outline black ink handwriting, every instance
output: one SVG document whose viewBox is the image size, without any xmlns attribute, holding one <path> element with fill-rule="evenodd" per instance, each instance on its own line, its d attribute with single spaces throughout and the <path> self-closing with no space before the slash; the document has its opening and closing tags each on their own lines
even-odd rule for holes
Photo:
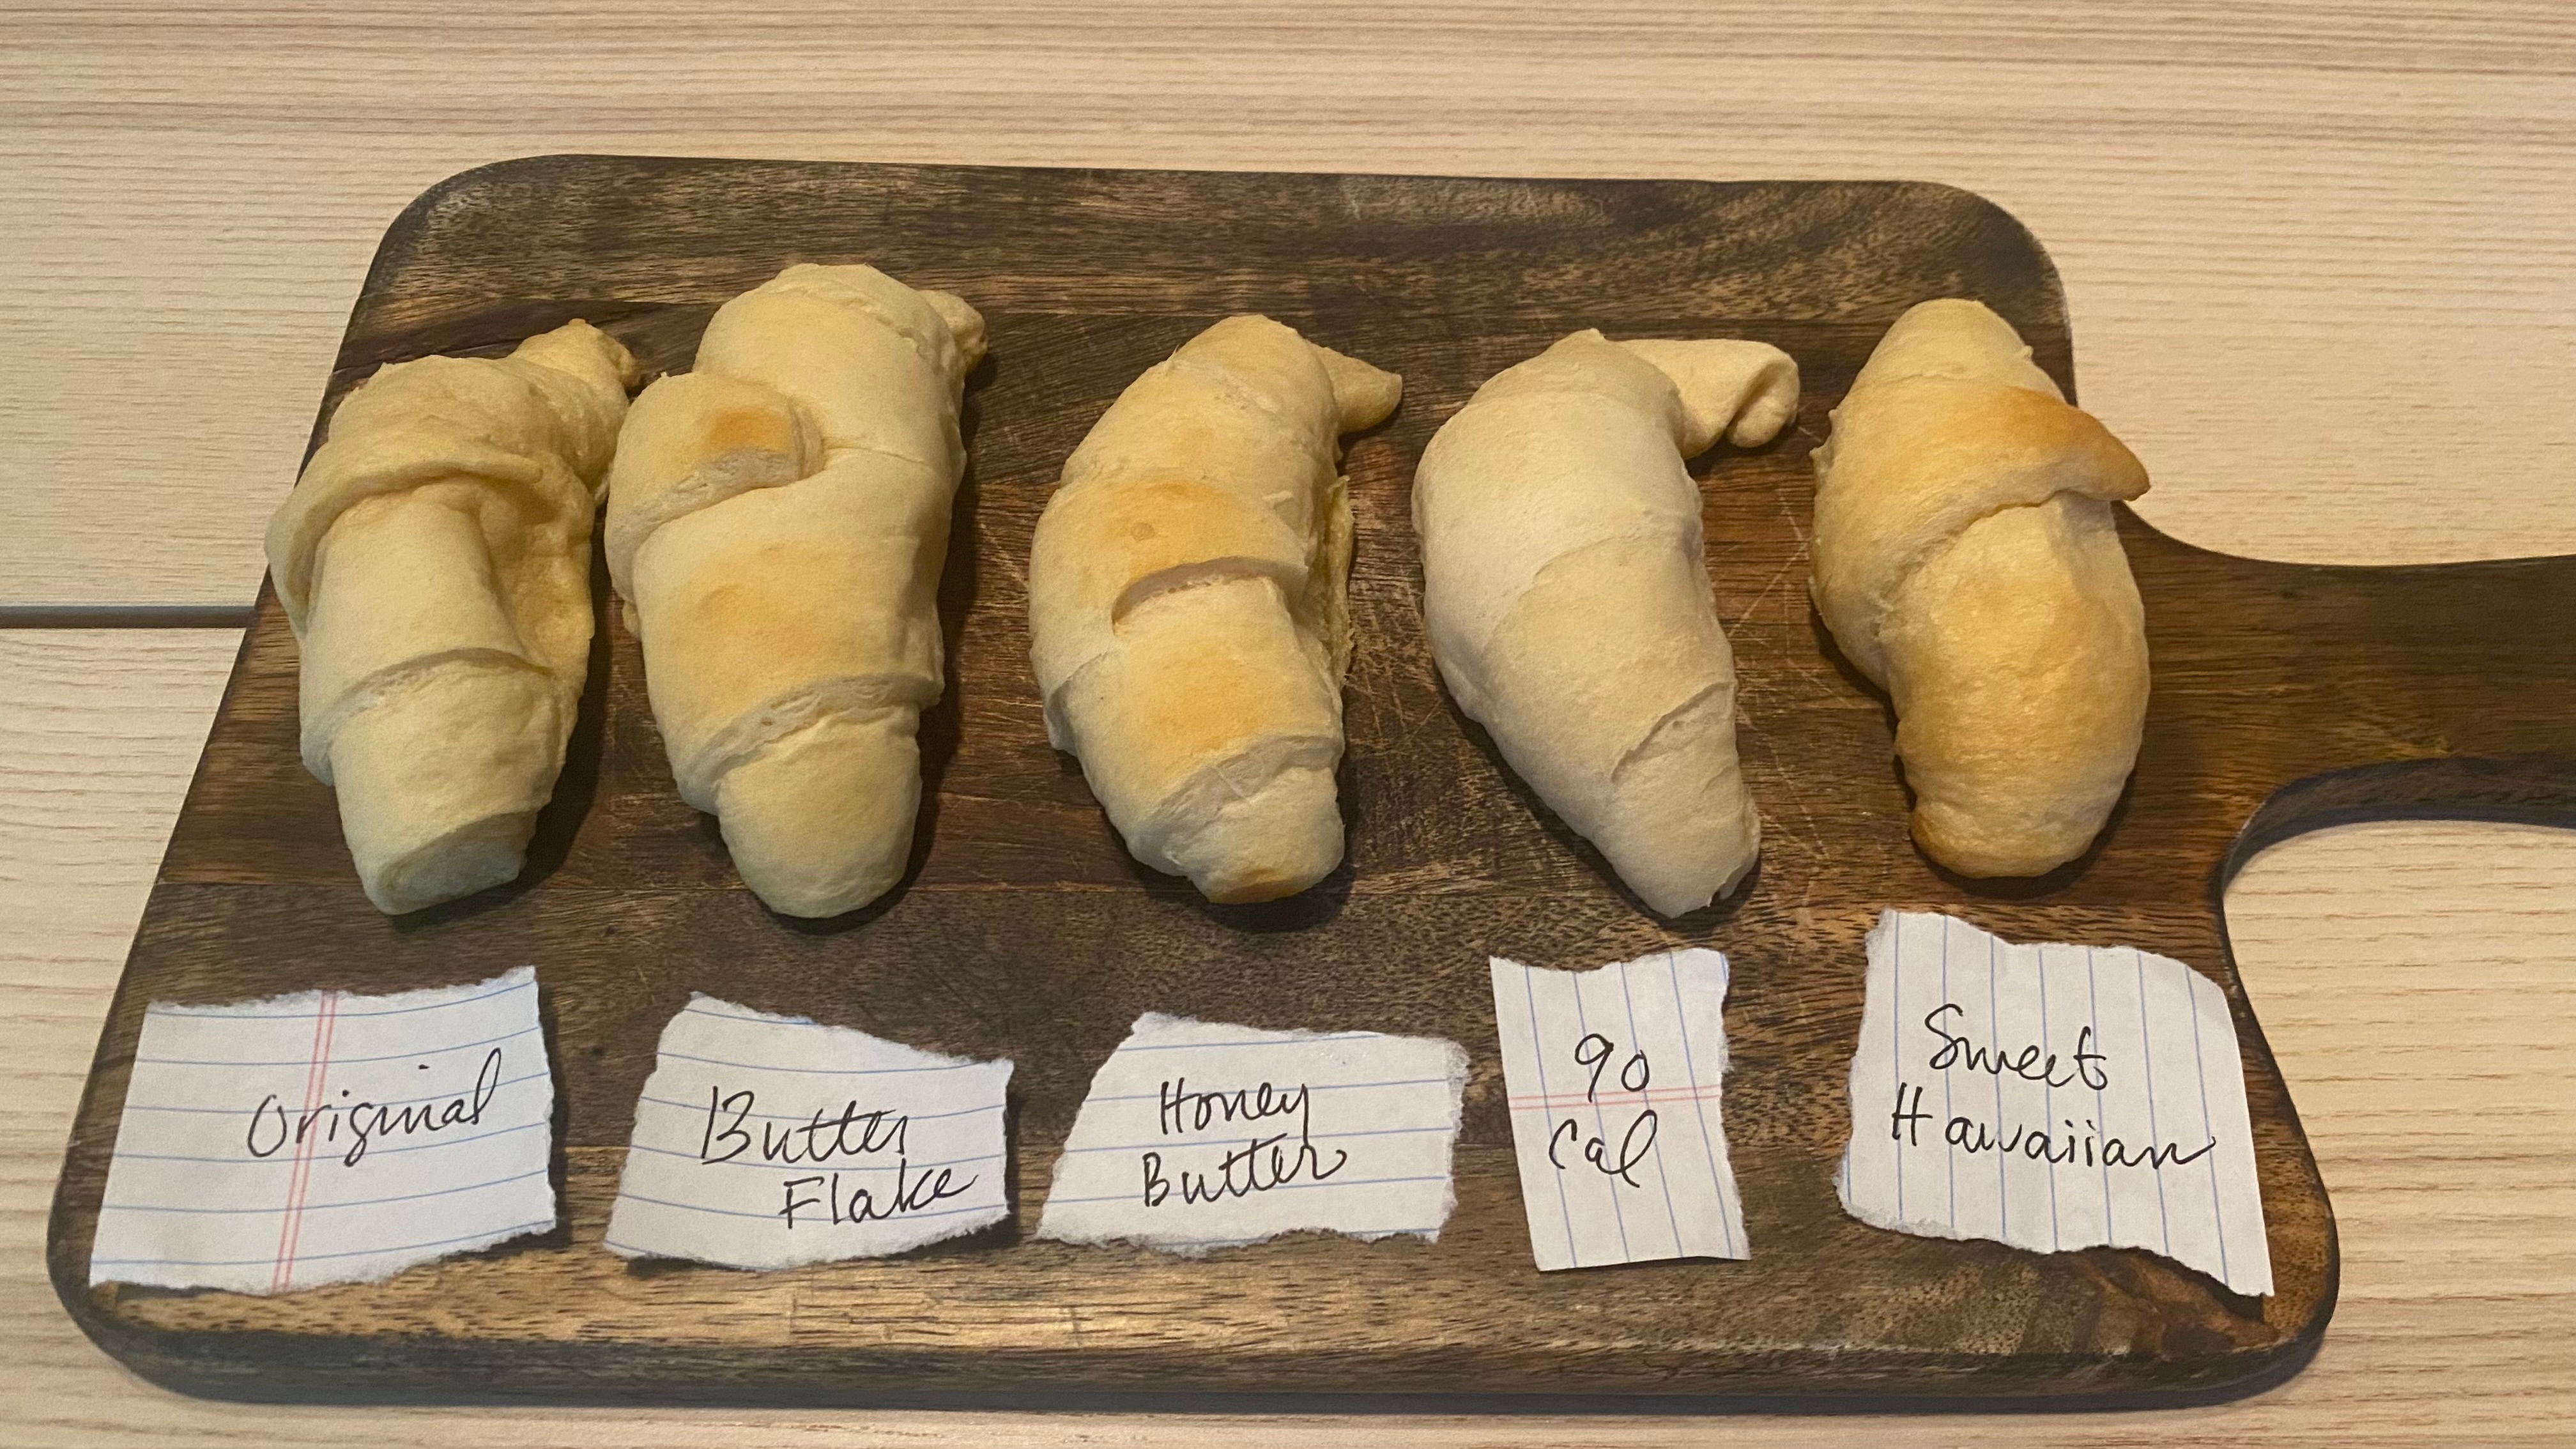
<svg viewBox="0 0 2576 1449">
<path fill-rule="evenodd" d="M 1586 1095 L 1587 1102 L 1597 1103 L 1599 1083 L 1608 1062 L 1616 1050 L 1615 1044 L 1607 1037 L 1597 1033 L 1587 1033 L 1575 1043 L 1573 1054 L 1577 1064 L 1591 1068 Z M 1643 1093 L 1651 1078 L 1651 1066 L 1646 1054 L 1641 1050 L 1631 1053 L 1621 1067 L 1618 1081 L 1624 1090 L 1634 1093 Z"/>
<path fill-rule="evenodd" d="M 956 1182 L 953 1168 L 943 1167 L 920 1177 L 911 1176 L 908 1159 L 898 1159 L 894 1188 L 882 1197 L 866 1186 L 853 1186 L 845 1195 L 840 1172 L 787 1179 L 782 1181 L 783 1204 L 779 1214 L 790 1231 L 798 1225 L 798 1211 L 824 1205 L 830 1226 L 866 1224 L 921 1212 L 941 1201 L 964 1194 L 980 1182 L 980 1175 Z M 798 1188 L 823 1186 L 823 1197 L 799 1196 Z"/>
<path fill-rule="evenodd" d="M 1950 1116 L 1942 1126 L 1942 1140 L 1955 1151 L 1970 1155 L 1992 1153 L 2060 1165 L 2081 1164 L 2085 1167 L 2144 1167 L 2155 1170 L 2194 1163 L 2215 1149 L 2214 1136 L 2193 1149 L 2174 1142 L 2140 1146 L 2103 1132 L 2094 1120 L 2062 1118 L 2063 1134 L 2043 1125 L 2016 1124 L 2007 1132 L 1965 1116 Z M 1922 1087 L 1899 1082 L 1897 1108 L 1891 1115 L 1892 1137 L 1908 1146 L 1920 1146 L 1919 1124 L 1935 1119 L 1921 1108 Z"/>
<path fill-rule="evenodd" d="M 1654 1109 L 1646 1108 L 1637 1113 L 1622 1135 L 1614 1161 L 1604 1136 L 1595 1135 L 1582 1143 L 1582 1157 L 1595 1169 L 1632 1187 L 1641 1186 L 1632 1174 L 1633 1169 L 1652 1151 L 1658 1127 L 1658 1116 Z M 1561 1171 L 1570 1166 L 1558 1156 L 1560 1143 L 1581 1138 L 1579 1124 L 1570 1120 L 1559 1124 L 1551 1136 L 1548 1152 L 1550 1162 Z"/>
<path fill-rule="evenodd" d="M 496 1046 L 485 1055 L 471 1089 L 454 1097 L 396 1105 L 364 1101 L 316 1106 L 290 1116 L 276 1093 L 268 1094 L 251 1112 L 243 1146 L 253 1158 L 267 1158 L 291 1145 L 300 1147 L 310 1138 L 318 1145 L 337 1146 L 345 1137 L 350 1145 L 339 1156 L 344 1166 L 356 1167 L 376 1141 L 478 1124 L 502 1080 L 503 1050 Z"/>
<path fill-rule="evenodd" d="M 827 1164 L 835 1159 L 864 1157 L 890 1151 L 900 1155 L 908 1150 L 909 1115 L 884 1108 L 864 1109 L 853 1099 L 836 1108 L 818 1106 L 805 1122 L 784 1124 L 765 1120 L 760 1127 L 758 1161 L 784 1166 Z M 719 1086 L 711 1086 L 700 1161 L 710 1165 L 732 1161 L 754 1148 L 754 1138 L 744 1125 L 757 1105 L 756 1093 L 748 1088 L 727 1093 Z"/>
<path fill-rule="evenodd" d="M 1256 1087 L 1209 1091 L 1191 1091 L 1185 1077 L 1163 1080 L 1158 1090 L 1158 1124 L 1164 1136 L 1207 1130 L 1210 1126 L 1261 1120 L 1281 1116 L 1295 1116 L 1305 1121 L 1309 1113 L 1310 1091 L 1304 1083 L 1287 1090 L 1265 1080 Z"/>
<path fill-rule="evenodd" d="M 2006 1053 L 2000 1048 L 1978 1047 L 1968 1038 L 1945 1029 L 1939 1020 L 1950 1013 L 1966 1014 L 1957 1003 L 1945 1003 L 1924 1016 L 1923 1025 L 1944 1044 L 1929 1057 L 1928 1066 L 1938 1072 L 1963 1063 L 1968 1069 L 2000 1076 L 2007 1073 L 2054 1088 L 2066 1087 L 2080 1080 L 2086 1087 L 2099 1091 L 2108 1087 L 2108 1077 L 2101 1065 L 2106 1056 L 2090 1049 L 2094 1029 L 2088 1025 L 2079 1031 L 2073 1070 L 2061 1077 L 2058 1073 L 2059 1056 L 2051 1052 L 2044 1056 L 2042 1044 L 2025 1044 L 2018 1053 Z"/>
</svg>

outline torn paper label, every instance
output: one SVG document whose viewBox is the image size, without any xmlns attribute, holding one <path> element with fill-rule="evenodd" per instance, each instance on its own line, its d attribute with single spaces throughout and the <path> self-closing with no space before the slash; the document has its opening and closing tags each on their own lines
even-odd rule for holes
<svg viewBox="0 0 2576 1449">
<path fill-rule="evenodd" d="M 619 1255 L 677 1258 L 755 1269 L 892 1254 L 989 1226 L 1008 1216 L 1005 1107 L 1011 1060 L 976 1061 L 930 1053 L 854 1030 L 761 1013 L 699 993 L 665 1026 L 655 1068 L 642 1093 L 605 1245 Z"/>
<path fill-rule="evenodd" d="M 1452 1041 L 1361 1032 L 1270 1031 L 1147 1013 L 1096 1076 L 1056 1166 L 1037 1236 L 1080 1243 L 1126 1240 L 1186 1254 L 1302 1230 L 1324 1230 L 1369 1240 L 1403 1233 L 1436 1240 L 1455 1203 L 1450 1163 L 1469 1062 Z"/>
<path fill-rule="evenodd" d="M 326 990 L 220 1007 L 152 1003 L 146 1010 L 93 1246 L 90 1280 L 266 1294 L 344 1281 L 374 1281 L 416 1264 L 554 1228 L 557 1214 L 548 1172 L 554 1092 L 538 1015 L 535 971 L 525 967 L 477 984 L 375 997 Z"/>
<path fill-rule="evenodd" d="M 1722 953 L 1695 948 L 1664 952 L 1582 973 L 1537 969 L 1498 957 L 1490 965 L 1520 1181 L 1537 1266 L 1546 1271 L 1684 1257 L 1747 1258 L 1750 1254 L 1724 1132 L 1720 1092 L 1727 1061 L 1723 1014 L 1729 971 Z"/>
<path fill-rule="evenodd" d="M 2149 1249 L 2212 1276 L 2237 1293 L 2269 1294 L 2272 1281 L 2237 1040 L 2223 990 L 2180 962 L 2122 946 L 2012 945 L 1965 922 L 1934 914 L 1889 912 L 1869 935 L 1866 1011 L 1850 1078 L 1854 1130 L 1837 1178 L 1845 1209 L 1871 1225 L 1930 1236 L 1988 1238 L 2044 1253 L 2105 1245 Z"/>
</svg>

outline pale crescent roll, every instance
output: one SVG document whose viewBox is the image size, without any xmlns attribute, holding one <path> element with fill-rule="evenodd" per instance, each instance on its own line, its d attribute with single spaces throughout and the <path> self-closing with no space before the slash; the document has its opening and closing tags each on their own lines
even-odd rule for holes
<svg viewBox="0 0 2576 1449">
<path fill-rule="evenodd" d="M 1489 379 L 1428 445 L 1414 479 L 1413 510 L 1424 558 L 1424 607 L 1434 658 L 1461 710 L 1485 725 L 1506 760 L 1566 822 L 1597 846 L 1623 881 L 1656 912 L 1678 916 L 1733 890 L 1759 855 L 1759 822 L 1735 750 L 1735 668 L 1706 574 L 1700 491 L 1684 465 L 1723 434 L 1746 446 L 1768 441 L 1794 416 L 1800 387 L 1794 361 L 1768 344 L 1730 340 L 1614 342 L 1586 330 Z"/>
<path fill-rule="evenodd" d="M 584 683 L 592 634 L 591 541 L 597 494 L 636 373 L 632 357 L 613 339 L 578 320 L 524 342 L 506 359 L 433 357 L 386 366 L 344 399 L 294 491 L 272 520 L 265 543 L 276 590 L 298 640 L 302 757 L 314 776 L 335 788 L 345 837 L 367 898 L 388 915 L 417 910 L 516 878 L 538 814 L 555 787 Z"/>
</svg>

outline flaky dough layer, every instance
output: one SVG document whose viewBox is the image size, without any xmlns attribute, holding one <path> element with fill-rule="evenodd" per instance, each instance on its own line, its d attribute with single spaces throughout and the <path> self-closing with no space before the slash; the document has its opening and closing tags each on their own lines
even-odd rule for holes
<svg viewBox="0 0 2576 1449">
<path fill-rule="evenodd" d="M 1818 451 L 1813 599 L 1844 653 L 1891 694 L 1898 714 L 1897 749 L 1916 800 L 1912 832 L 1932 859 L 1964 875 L 2037 876 L 2085 852 L 2116 802 L 2138 755 L 2150 682 L 2143 611 L 2110 505 L 2147 491 L 2144 468 L 2096 419 L 2066 404 L 2007 323 L 1976 302 L 1950 298 L 1913 307 L 1889 330 L 1835 415 L 1831 441 Z"/>
<path fill-rule="evenodd" d="M 1400 398 L 1399 378 L 1311 343 L 1277 321 L 1247 314 L 1218 321 L 1130 385 L 1071 456 L 1036 531 L 1029 571 L 1032 655 L 1053 743 L 1078 755 L 1094 793 L 1138 861 L 1191 879 L 1212 902 L 1262 901 L 1306 890 L 1340 862 L 1344 840 L 1333 776 L 1343 749 L 1340 687 L 1350 648 L 1345 597 L 1351 528 L 1346 486 L 1338 471 L 1339 434 L 1383 420 Z"/>
<path fill-rule="evenodd" d="M 276 589 L 300 644 L 301 749 L 309 770 L 336 789 L 345 836 L 367 897 L 388 915 L 414 911 L 513 879 L 521 869 L 537 813 L 551 796 L 582 691 L 592 630 L 590 549 L 597 494 L 636 371 L 619 343 L 578 320 L 524 342 L 506 359 L 435 357 L 384 367 L 340 404 L 325 439 L 268 529 L 267 550 Z"/>
<path fill-rule="evenodd" d="M 737 871 L 771 909 L 797 917 L 831 917 L 875 901 L 904 874 L 920 798 L 918 717 L 943 690 L 942 644 L 935 599 L 964 454 L 958 427 L 963 379 L 983 353 L 982 318 L 956 296 L 909 288 L 871 267 L 798 265 L 720 308 L 703 334 L 692 373 L 660 379 L 637 399 L 622 435 L 609 489 L 606 542 L 611 574 L 643 646 L 649 695 L 681 797 L 718 818 Z"/>
<path fill-rule="evenodd" d="M 1732 340 L 1613 342 L 1586 330 L 1491 378 L 1428 445 L 1414 481 L 1413 511 L 1424 554 L 1424 609 L 1436 664 L 1462 710 L 1486 726 L 1507 761 L 1564 820 L 1597 846 L 1622 879 L 1656 912 L 1677 916 L 1736 888 L 1759 854 L 1759 820 L 1737 758 L 1734 665 L 1705 569 L 1700 492 L 1683 463 L 1725 434 L 1744 445 L 1768 441 L 1796 412 L 1796 365 L 1776 347 Z"/>
</svg>

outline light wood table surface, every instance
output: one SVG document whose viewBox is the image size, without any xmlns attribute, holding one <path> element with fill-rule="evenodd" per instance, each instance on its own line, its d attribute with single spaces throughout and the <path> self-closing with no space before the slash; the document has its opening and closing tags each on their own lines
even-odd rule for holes
<svg viewBox="0 0 2576 1449">
<path fill-rule="evenodd" d="M 2159 1413 L 1999 1418 L 1375 1418 L 276 1408 L 193 1402 L 141 1384 L 85 1342 L 54 1303 L 39 1256 L 60 1146 L 115 975 L 238 639 L 233 630 L 59 626 L 217 619 L 249 600 L 263 519 L 290 482 L 346 312 L 382 227 L 422 187 L 474 163 L 556 150 L 928 161 L 1660 177 L 1914 177 L 1970 186 L 2015 211 L 2051 250 L 2066 281 L 2084 401 L 2133 444 L 2157 477 L 2143 513 L 2190 542 L 2271 558 L 2394 563 L 2576 551 L 2576 9 L 2561 3 L 2120 4 L 2082 10 L 1931 0 L 1812 10 L 1750 5 L 957 3 L 929 10 L 548 0 L 394 9 L 317 1 L 258 9 L 142 0 L 42 8 L 18 0 L 0 22 L 0 626 L 0 659 L 0 989 L 18 1033 L 0 1080 L 0 1444 L 518 1445 L 1273 1444 L 2564 1444 L 2576 1394 L 2576 832 L 2396 823 L 2312 835 L 2264 855 L 2228 898 L 2243 973 L 2312 1136 L 2344 1232 L 2344 1297 L 2318 1362 L 2279 1390 L 2229 1405 Z"/>
</svg>

